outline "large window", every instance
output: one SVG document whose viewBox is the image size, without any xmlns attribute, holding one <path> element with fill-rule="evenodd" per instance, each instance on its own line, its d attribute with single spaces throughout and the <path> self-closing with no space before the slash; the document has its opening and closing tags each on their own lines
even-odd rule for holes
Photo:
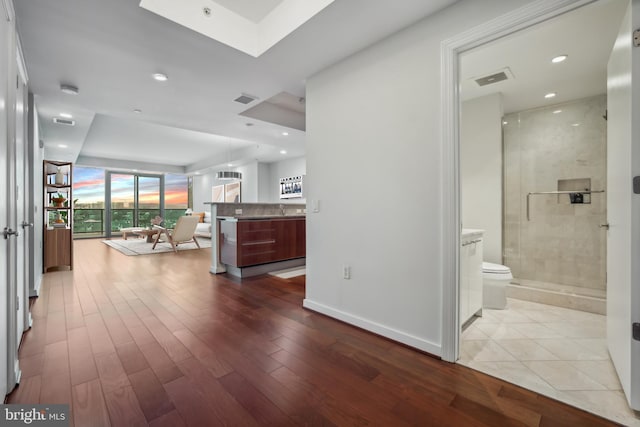
<svg viewBox="0 0 640 427">
<path fill-rule="evenodd" d="M 161 175 L 154 175 L 120 172 L 106 172 L 102 169 L 81 167 L 74 167 L 74 229 L 75 237 L 97 237 L 119 233 L 122 228 L 131 227 L 144 227 L 149 225 L 152 218 L 160 214 L 165 220 L 164 225 L 171 228 L 190 205 L 190 179 L 186 176 L 173 174 Z"/>
<path fill-rule="evenodd" d="M 164 194 L 165 206 L 164 213 L 165 225 L 170 228 L 174 226 L 178 218 L 183 215 L 186 209 L 190 206 L 189 199 L 189 180 L 187 176 L 181 175 L 167 174 L 165 177 L 165 187 Z"/>
<path fill-rule="evenodd" d="M 81 167 L 74 167 L 73 172 L 74 179 L 73 186 L 73 192 L 74 198 L 73 202 L 74 216 L 73 230 L 75 235 L 88 237 L 103 236 L 105 228 L 104 219 L 105 195 L 105 172 L 101 169 Z"/>
</svg>

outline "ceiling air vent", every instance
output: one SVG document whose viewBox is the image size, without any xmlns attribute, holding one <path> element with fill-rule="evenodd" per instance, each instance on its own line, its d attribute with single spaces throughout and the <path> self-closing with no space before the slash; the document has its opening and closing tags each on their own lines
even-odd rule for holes
<svg viewBox="0 0 640 427">
<path fill-rule="evenodd" d="M 57 118 L 53 118 L 53 122 L 57 124 L 69 126 L 75 126 L 75 122 L 74 120 L 59 118 L 55 117 Z"/>
<path fill-rule="evenodd" d="M 234 171 L 220 171 L 218 172 L 217 173 L 217 179 L 222 180 L 238 180 L 242 179 L 242 175 L 240 172 Z"/>
<path fill-rule="evenodd" d="M 258 99 L 258 97 L 246 94 L 240 94 L 242 95 L 237 98 L 233 100 L 236 102 L 238 102 L 246 105 Z"/>
<path fill-rule="evenodd" d="M 474 78 L 475 82 L 480 86 L 484 86 L 515 78 L 508 67 L 504 69 L 486 76 L 481 77 L 477 78 Z"/>
</svg>

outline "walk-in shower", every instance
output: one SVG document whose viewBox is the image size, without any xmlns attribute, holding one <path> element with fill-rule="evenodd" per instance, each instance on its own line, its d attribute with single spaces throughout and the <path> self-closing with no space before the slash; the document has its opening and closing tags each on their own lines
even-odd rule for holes
<svg viewBox="0 0 640 427">
<path fill-rule="evenodd" d="M 606 226 L 606 141 L 606 97 L 602 95 L 553 106 L 505 115 L 503 123 L 504 175 L 503 260 L 510 267 L 515 279 L 508 289 L 508 296 L 604 314 L 606 289 Z"/>
</svg>

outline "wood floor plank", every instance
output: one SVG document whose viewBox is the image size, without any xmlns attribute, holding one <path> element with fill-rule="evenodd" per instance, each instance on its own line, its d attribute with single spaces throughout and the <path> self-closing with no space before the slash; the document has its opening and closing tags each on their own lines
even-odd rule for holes
<svg viewBox="0 0 640 427">
<path fill-rule="evenodd" d="M 112 426 L 146 426 L 147 422 L 138 402 L 136 395 L 131 386 L 128 386 L 105 393 L 105 399 Z"/>
<path fill-rule="evenodd" d="M 182 343 L 172 334 L 170 330 L 165 327 L 160 320 L 153 316 L 143 317 L 142 320 L 156 340 L 161 346 L 166 353 L 175 363 L 192 357 L 192 355 Z"/>
<path fill-rule="evenodd" d="M 48 344 L 64 340 L 66 340 L 67 336 L 66 331 L 66 319 L 65 315 L 64 310 L 59 311 L 50 312 L 47 318 L 47 334 L 46 343 Z"/>
<path fill-rule="evenodd" d="M 79 384 L 73 387 L 73 418 L 76 426 L 94 426 L 98 427 L 105 426 L 111 426 L 110 420 L 99 380 L 96 379 L 85 383 Z"/>
<path fill-rule="evenodd" d="M 115 352 L 115 347 L 103 321 L 102 316 L 98 313 L 94 313 L 89 315 L 85 316 L 85 321 L 93 353 L 96 355 L 111 353 Z"/>
<path fill-rule="evenodd" d="M 175 409 L 173 402 L 169 397 L 151 369 L 146 369 L 130 375 L 129 379 L 146 420 L 150 421 L 170 412 Z"/>
<path fill-rule="evenodd" d="M 119 358 L 126 373 L 131 374 L 150 367 L 146 359 L 135 342 L 130 342 L 115 347 Z"/>
<path fill-rule="evenodd" d="M 326 394 L 331 396 L 338 401 L 347 401 L 358 416 L 372 422 L 379 422 L 386 425 L 402 426 L 410 424 L 398 418 L 390 412 L 397 403 L 398 399 L 373 387 L 369 388 L 364 388 L 327 376 L 325 367 L 319 367 L 313 360 L 314 366 L 310 365 L 287 351 L 283 350 L 271 356 L 280 361 L 299 376 L 320 389 Z"/>
<path fill-rule="evenodd" d="M 209 274 L 210 249 L 158 254 L 146 257 L 127 257 L 96 240 L 74 240 L 74 270 L 45 273 L 39 297 L 30 301 L 33 325 L 24 335 L 19 353 L 23 374 L 22 383 L 8 398 L 8 403 L 69 403 L 72 416 L 70 425 L 150 425 L 154 426 L 275 425 L 337 426 L 350 425 L 404 425 L 483 426 L 506 425 L 547 426 L 615 425 L 608 421 L 459 365 L 448 363 L 328 317 L 303 309 L 304 276 L 288 280 L 265 276 L 244 279 Z"/>
<path fill-rule="evenodd" d="M 202 396 L 204 400 L 215 414 L 218 419 L 225 425 L 258 425 L 253 417 L 225 389 L 215 377 L 195 358 L 191 358 L 183 361 L 178 364 L 179 367 L 189 381 L 193 390 L 194 396 Z"/>
<path fill-rule="evenodd" d="M 208 401 L 199 391 L 195 390 L 192 383 L 184 376 L 164 385 L 166 392 L 170 395 L 173 402 L 174 402 L 181 417 L 187 426 L 221 425 L 225 425 L 217 416 L 216 412 L 208 405 Z"/>
<path fill-rule="evenodd" d="M 288 417 L 265 396 L 236 372 L 233 372 L 219 379 L 220 382 L 226 391 L 235 398 L 260 425 L 267 425 L 290 426 L 296 425 Z"/>
<path fill-rule="evenodd" d="M 44 363 L 42 372 L 42 376 L 45 380 L 51 377 L 56 376 L 65 375 L 69 377 L 70 368 L 69 367 L 69 354 L 67 345 L 67 341 L 59 341 L 45 346 L 44 357 Z"/>
<path fill-rule="evenodd" d="M 117 313 L 114 308 L 112 315 L 106 316 L 103 313 L 103 318 L 105 325 L 114 344 L 116 346 L 127 343 L 133 341 L 133 338 Z"/>
<path fill-rule="evenodd" d="M 95 356 L 95 359 L 101 385 L 104 392 L 107 393 L 126 387 L 130 385 L 129 379 L 123 367 L 117 354 L 115 352 Z"/>
<path fill-rule="evenodd" d="M 20 357 L 20 367 L 22 371 L 22 378 L 27 378 L 41 375 L 43 370 L 44 365 L 45 353 L 44 352 L 29 356 Z"/>
<path fill-rule="evenodd" d="M 68 331 L 68 341 L 69 361 L 71 377 L 71 384 L 75 385 L 93 380 L 98 378 L 98 372 L 96 368 L 95 362 L 86 327 L 79 327 Z"/>
<path fill-rule="evenodd" d="M 183 420 L 178 411 L 174 410 L 169 413 L 159 417 L 155 419 L 149 423 L 149 427 L 185 427 L 186 425 Z M 212 420 L 209 419 L 205 421 L 211 425 Z"/>
</svg>

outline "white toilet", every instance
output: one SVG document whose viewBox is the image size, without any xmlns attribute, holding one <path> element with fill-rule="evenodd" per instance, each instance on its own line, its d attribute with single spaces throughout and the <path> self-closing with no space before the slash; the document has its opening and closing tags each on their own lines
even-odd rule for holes
<svg viewBox="0 0 640 427">
<path fill-rule="evenodd" d="M 483 262 L 482 265 L 483 287 L 483 308 L 494 309 L 505 309 L 507 304 L 506 297 L 506 287 L 513 278 L 510 268 L 506 266 L 487 262 Z"/>
</svg>

